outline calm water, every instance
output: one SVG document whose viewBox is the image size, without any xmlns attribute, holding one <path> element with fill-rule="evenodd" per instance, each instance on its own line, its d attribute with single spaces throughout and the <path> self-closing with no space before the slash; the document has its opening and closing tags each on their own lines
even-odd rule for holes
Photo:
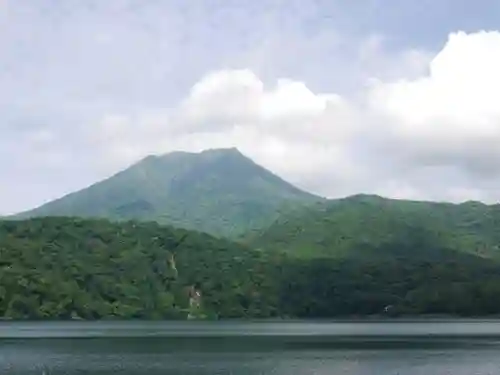
<svg viewBox="0 0 500 375">
<path fill-rule="evenodd" d="M 108 322 L 90 323 L 0 323 L 0 374 L 128 374 L 198 374 L 228 374 L 251 375 L 258 374 L 291 375 L 298 374 L 407 375 L 466 375 L 500 374 L 500 322 L 488 321 L 439 321 L 433 322 L 356 323 L 352 322 L 336 323 L 312 322 L 224 323 L 185 322 L 179 323 Z"/>
</svg>

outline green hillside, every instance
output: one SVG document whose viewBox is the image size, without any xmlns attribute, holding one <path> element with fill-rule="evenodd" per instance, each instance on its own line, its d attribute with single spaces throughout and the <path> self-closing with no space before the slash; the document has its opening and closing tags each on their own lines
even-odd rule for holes
<svg viewBox="0 0 500 375">
<path fill-rule="evenodd" d="M 500 205 L 487 205 L 476 202 L 470 202 L 459 204 L 410 201 L 389 199 L 367 195 L 358 195 L 342 199 L 332 200 L 292 213 L 283 215 L 269 227 L 257 235 L 249 236 L 248 242 L 257 247 L 280 249 L 297 256 L 365 256 L 376 248 L 388 245 L 404 248 L 406 242 L 417 240 L 422 243 L 420 251 L 435 247 L 444 247 L 484 257 L 500 257 Z M 375 256 L 384 256 L 379 253 Z"/>
<path fill-rule="evenodd" d="M 37 319 L 70 319 L 133 318 L 152 319 L 296 317 L 300 318 L 440 314 L 483 316 L 500 313 L 497 301 L 500 291 L 500 205 L 487 205 L 477 202 L 459 204 L 397 200 L 370 195 L 358 195 L 340 199 L 326 200 L 301 191 L 253 162 L 234 149 L 204 151 L 198 154 L 178 152 L 162 156 L 151 156 L 104 181 L 18 216 L 16 221 L 0 221 L 0 318 Z M 164 226 L 165 223 L 238 239 L 238 243 L 190 230 Z M 190 292 L 199 291 L 202 296 L 201 304 L 193 303 Z M 41 218 L 21 219 L 29 216 L 50 216 Z"/>
<path fill-rule="evenodd" d="M 45 218 L 23 221 L 0 221 L 0 316 L 19 319 L 67 319 L 73 317 L 88 319 L 111 318 L 186 319 L 189 312 L 188 290 L 191 286 L 202 291 L 202 315 L 228 317 L 251 315 L 257 317 L 271 315 L 274 302 L 266 300 L 275 295 L 259 277 L 263 274 L 266 266 L 257 253 L 236 244 L 200 233 L 160 226 L 155 223 L 112 223 L 105 220 L 87 220 L 68 218 Z"/>
<path fill-rule="evenodd" d="M 282 212 L 294 207 L 320 200 L 320 198 L 300 190 L 255 163 L 243 155 L 236 149 L 216 149 L 196 153 L 176 152 L 160 156 L 149 156 L 132 166 L 101 182 L 30 211 L 17 215 L 17 218 L 48 216 L 100 217 L 116 220 L 154 220 L 164 224 L 207 232 L 219 236 L 237 236 L 245 232 L 264 227 L 272 223 Z"/>
<path fill-rule="evenodd" d="M 482 316 L 500 313 L 500 306 L 497 301 L 500 290 L 500 266 L 498 262 L 429 243 L 425 247 L 418 236 L 404 240 L 404 247 L 387 244 L 358 249 L 358 256 L 341 258 L 327 257 L 298 258 L 271 251 L 262 252 L 205 234 L 162 226 L 155 223 L 126 222 L 120 223 L 105 221 L 68 218 L 41 218 L 22 221 L 0 221 L 0 319 L 185 319 L 264 318 L 279 317 L 300 318 L 445 314 L 468 316 Z M 193 304 L 189 291 L 198 291 L 202 297 Z"/>
</svg>

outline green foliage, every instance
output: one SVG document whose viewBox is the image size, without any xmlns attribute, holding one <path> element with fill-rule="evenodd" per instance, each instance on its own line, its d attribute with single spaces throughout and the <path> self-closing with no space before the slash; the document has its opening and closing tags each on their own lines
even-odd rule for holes
<svg viewBox="0 0 500 375">
<path fill-rule="evenodd" d="M 500 206 L 469 202 L 459 205 L 453 204 L 392 200 L 374 196 L 360 195 L 319 204 L 281 217 L 271 227 L 256 235 L 248 236 L 244 241 L 267 251 L 276 250 L 285 254 L 286 262 L 280 284 L 279 301 L 280 310 L 290 316 L 307 317 L 322 317 L 363 315 L 402 315 L 443 314 L 468 316 L 498 314 L 500 310 L 497 300 L 500 296 L 499 232 L 500 220 Z"/>
<path fill-rule="evenodd" d="M 106 220 L 65 218 L 47 218 L 0 222 L 0 317 L 18 319 L 116 319 L 259 318 L 288 317 L 311 318 L 330 317 L 420 315 L 439 314 L 469 316 L 486 316 L 500 313 L 500 263 L 498 248 L 499 207 L 469 202 L 461 205 L 390 200 L 372 196 L 357 196 L 333 201 L 285 214 L 266 231 L 241 238 L 254 248 L 201 233 L 164 226 L 154 222 L 110 222 Z M 202 297 L 200 305 L 190 303 L 191 290 L 200 290 Z"/>
<path fill-rule="evenodd" d="M 20 214 L 17 218 L 48 216 L 100 217 L 115 220 L 136 220 L 155 221 L 184 228 L 207 232 L 219 236 L 237 237 L 245 232 L 264 227 L 272 223 L 280 214 L 292 208 L 320 200 L 320 198 L 302 191 L 289 184 L 244 156 L 235 149 L 207 150 L 198 154 L 176 152 L 162 156 L 150 156 L 127 169 L 101 182 L 30 211 Z"/>
<path fill-rule="evenodd" d="M 359 195 L 343 199 L 333 200 L 297 211 L 292 214 L 285 214 L 269 227 L 259 233 L 246 238 L 246 242 L 256 247 L 279 249 L 295 256 L 310 257 L 366 257 L 366 248 L 385 248 L 385 245 L 419 239 L 422 243 L 414 251 L 425 251 L 429 245 L 448 248 L 485 257 L 500 257 L 500 233 L 498 229 L 500 225 L 500 205 L 489 206 L 479 203 L 471 202 L 460 204 L 421 202 L 387 199 L 376 196 Z"/>
<path fill-rule="evenodd" d="M 410 255 L 410 251 L 419 249 L 409 245 L 404 251 L 408 254 L 402 257 L 401 248 L 381 247 L 375 250 L 380 254 L 386 254 L 379 258 L 356 259 L 352 258 L 339 259 L 333 258 L 290 259 L 282 277 L 279 306 L 288 316 L 301 317 L 347 317 L 372 315 L 383 316 L 409 315 L 413 316 L 426 315 L 482 316 L 500 313 L 500 306 L 497 301 L 500 296 L 500 268 L 498 263 L 475 256 L 444 249 L 434 248 L 430 257 Z"/>
<path fill-rule="evenodd" d="M 54 319 L 143 318 L 151 319 L 170 318 L 186 319 L 188 311 L 188 288 L 196 284 L 203 292 L 203 315 L 226 317 L 233 316 L 268 316 L 273 312 L 272 301 L 265 298 L 274 295 L 258 275 L 266 266 L 263 258 L 258 254 L 236 244 L 200 233 L 160 226 L 155 223 L 128 222 L 119 224 L 101 220 L 89 220 L 66 218 L 47 218 L 22 221 L 0 221 L 0 316 L 17 319 Z M 172 267 L 172 255 L 177 269 Z"/>
</svg>

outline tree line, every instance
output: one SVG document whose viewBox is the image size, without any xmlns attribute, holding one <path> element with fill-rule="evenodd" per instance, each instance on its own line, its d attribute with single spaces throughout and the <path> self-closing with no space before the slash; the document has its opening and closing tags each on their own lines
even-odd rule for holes
<svg viewBox="0 0 500 375">
<path fill-rule="evenodd" d="M 279 249 L 264 251 L 201 233 L 148 223 L 131 222 L 113 223 L 108 221 L 60 217 L 0 222 L 0 317 L 6 319 L 183 319 L 194 315 L 189 302 L 190 291 L 197 290 L 201 295 L 201 305 L 195 316 L 210 319 L 241 318 L 307 318 L 441 314 L 468 316 L 482 316 L 500 313 L 500 305 L 496 301 L 500 293 L 500 267 L 494 260 L 462 253 L 422 240 L 422 235 L 359 248 L 349 256 L 297 258 Z"/>
</svg>

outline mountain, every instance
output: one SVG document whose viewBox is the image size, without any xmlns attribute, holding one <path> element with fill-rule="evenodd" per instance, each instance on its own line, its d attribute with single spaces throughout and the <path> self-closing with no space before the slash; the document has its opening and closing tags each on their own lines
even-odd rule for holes
<svg viewBox="0 0 500 375">
<path fill-rule="evenodd" d="M 60 216 L 97 217 L 118 220 L 136 219 L 170 224 L 179 227 L 207 232 L 219 236 L 237 236 L 243 233 L 270 225 L 283 211 L 323 199 L 300 190 L 252 161 L 234 148 L 208 150 L 198 153 L 175 152 L 160 156 L 149 156 L 128 168 L 103 181 L 97 183 L 85 189 L 75 192 L 30 211 L 16 215 L 19 219 L 44 216 Z"/>
<path fill-rule="evenodd" d="M 351 258 L 319 257 L 298 258 L 281 252 L 260 251 L 223 239 L 218 239 L 207 234 L 164 226 L 151 222 L 112 222 L 102 219 L 58 218 L 51 217 L 12 221 L 0 221 L 0 319 L 139 319 L 295 318 L 319 318 L 363 316 L 444 314 L 468 316 L 485 316 L 499 313 L 500 269 L 498 261 L 451 250 L 432 244 L 432 251 L 422 257 L 419 241 L 409 240 L 403 252 L 388 246 L 377 247 L 379 251 L 391 253 L 397 256 L 370 256 L 368 251 Z"/>
<path fill-rule="evenodd" d="M 439 247 L 485 257 L 500 257 L 500 205 L 488 205 L 477 202 L 468 202 L 460 204 L 414 201 L 390 199 L 372 195 L 356 195 L 342 199 L 328 200 L 292 213 L 284 214 L 269 227 L 254 235 L 247 238 L 247 242 L 256 247 L 281 249 L 298 256 L 360 257 L 373 256 L 394 256 L 396 252 L 404 256 L 433 257 L 433 249 Z"/>
<path fill-rule="evenodd" d="M 203 233 L 162 226 L 156 223 L 128 222 L 124 223 L 112 222 L 102 219 L 58 218 L 49 217 L 14 221 L 0 221 L 0 318 L 23 319 L 68 319 L 72 318 L 95 319 L 105 318 L 186 319 L 189 314 L 201 317 L 269 316 L 274 306 L 272 301 L 273 293 L 260 278 L 265 272 L 267 262 L 249 249 L 227 240 L 215 238 Z M 189 290 L 201 291 L 201 312 L 189 303 Z"/>
</svg>

